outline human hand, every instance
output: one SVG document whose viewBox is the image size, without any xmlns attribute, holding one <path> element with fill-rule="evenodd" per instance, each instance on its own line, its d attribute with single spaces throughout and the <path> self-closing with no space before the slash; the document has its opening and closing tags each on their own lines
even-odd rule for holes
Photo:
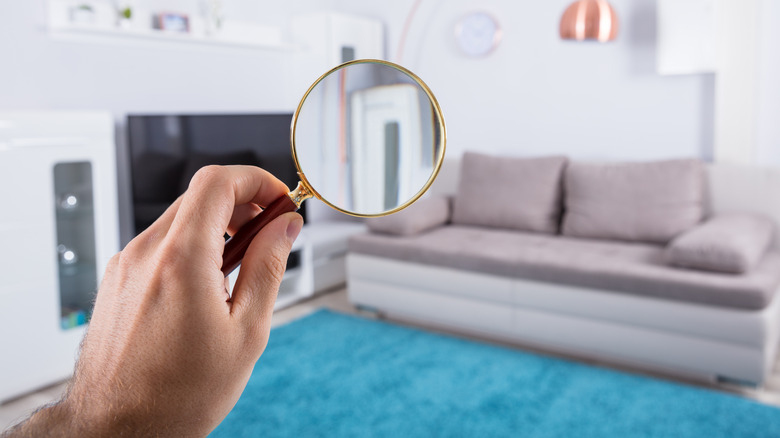
<svg viewBox="0 0 780 438">
<path fill-rule="evenodd" d="M 227 280 L 221 271 L 225 232 L 231 234 L 262 210 L 257 205 L 267 205 L 287 192 L 287 186 L 263 170 L 248 166 L 209 167 L 199 170 L 187 191 L 150 227 L 130 242 L 124 250 L 111 259 L 99 290 L 92 319 L 68 393 L 62 403 L 34 415 L 23 428 L 50 418 L 70 418 L 53 424 L 65 427 L 49 428 L 46 432 L 62 431 L 64 435 L 95 436 L 117 435 L 204 436 L 217 426 L 235 405 L 268 341 L 273 306 L 291 247 L 301 228 L 303 220 L 297 213 L 287 213 L 275 219 L 258 233 L 247 251 L 231 298 L 227 291 Z"/>
</svg>

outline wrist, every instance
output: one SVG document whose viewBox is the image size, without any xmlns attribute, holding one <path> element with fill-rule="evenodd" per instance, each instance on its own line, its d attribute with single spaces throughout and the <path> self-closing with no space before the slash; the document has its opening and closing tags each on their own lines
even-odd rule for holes
<svg viewBox="0 0 780 438">
<path fill-rule="evenodd" d="M 100 437 L 121 435 L 126 436 L 137 436 L 143 429 L 138 421 L 139 416 L 134 414 L 125 406 L 104 396 L 99 390 L 89 391 L 90 392 L 76 391 L 70 391 L 62 401 L 52 407 L 57 411 L 53 414 L 61 420 L 63 424 L 67 424 L 74 436 L 85 437 Z"/>
<path fill-rule="evenodd" d="M 83 424 L 64 398 L 63 400 L 44 406 L 37 410 L 26 419 L 5 432 L 1 437 L 5 438 L 35 436 L 66 437 L 75 436 L 90 436 L 89 431 L 83 429 L 79 423 Z"/>
</svg>

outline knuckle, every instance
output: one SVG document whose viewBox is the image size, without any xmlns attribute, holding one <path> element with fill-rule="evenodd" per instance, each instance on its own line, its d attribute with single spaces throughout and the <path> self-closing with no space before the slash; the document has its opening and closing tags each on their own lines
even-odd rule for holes
<svg viewBox="0 0 780 438">
<path fill-rule="evenodd" d="M 225 170 L 222 166 L 214 165 L 209 165 L 200 168 L 194 175 L 190 183 L 191 186 L 196 187 L 208 187 L 225 180 Z"/>
<path fill-rule="evenodd" d="M 117 270 L 119 268 L 122 252 L 117 252 L 119 253 L 114 254 L 109 260 L 106 266 L 106 272 L 110 274 Z"/>
<path fill-rule="evenodd" d="M 121 258 L 130 258 L 136 255 L 144 252 L 145 248 L 148 248 L 157 238 L 154 228 L 154 224 L 153 224 L 131 240 L 121 252 L 122 254 Z"/>
<path fill-rule="evenodd" d="M 157 248 L 154 259 L 156 271 L 166 276 L 172 276 L 178 274 L 179 264 L 184 252 L 175 241 L 167 240 Z"/>
<path fill-rule="evenodd" d="M 140 252 L 137 249 L 138 243 L 131 242 L 120 253 L 116 266 L 121 272 L 127 271 L 130 268 L 137 264 L 139 257 L 136 255 Z"/>
</svg>

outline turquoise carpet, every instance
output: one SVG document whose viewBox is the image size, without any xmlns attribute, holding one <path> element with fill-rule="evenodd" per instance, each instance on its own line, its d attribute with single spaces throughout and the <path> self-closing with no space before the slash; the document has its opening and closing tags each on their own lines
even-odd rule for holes
<svg viewBox="0 0 780 438">
<path fill-rule="evenodd" d="M 272 331 L 270 341 L 237 405 L 211 436 L 218 437 L 458 437 L 730 437 L 780 437 L 780 410 L 727 394 L 650 379 L 379 322 L 322 311 Z"/>
</svg>

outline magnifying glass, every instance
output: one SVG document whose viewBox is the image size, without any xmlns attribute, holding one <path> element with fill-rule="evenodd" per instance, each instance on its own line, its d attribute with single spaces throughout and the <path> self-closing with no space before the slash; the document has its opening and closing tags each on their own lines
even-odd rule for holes
<svg viewBox="0 0 780 438">
<path fill-rule="evenodd" d="M 227 276 L 239 265 L 254 236 L 268 223 L 281 214 L 297 210 L 305 199 L 314 197 L 340 212 L 357 217 L 379 217 L 399 211 L 420 198 L 431 185 L 439 171 L 445 154 L 446 136 L 444 120 L 438 103 L 428 86 L 417 76 L 403 67 L 387 61 L 364 59 L 345 63 L 332 69 L 317 79 L 304 95 L 293 116 L 291 128 L 291 148 L 300 181 L 294 190 L 272 202 L 257 216 L 242 227 L 227 241 L 223 255 L 222 272 Z"/>
</svg>

